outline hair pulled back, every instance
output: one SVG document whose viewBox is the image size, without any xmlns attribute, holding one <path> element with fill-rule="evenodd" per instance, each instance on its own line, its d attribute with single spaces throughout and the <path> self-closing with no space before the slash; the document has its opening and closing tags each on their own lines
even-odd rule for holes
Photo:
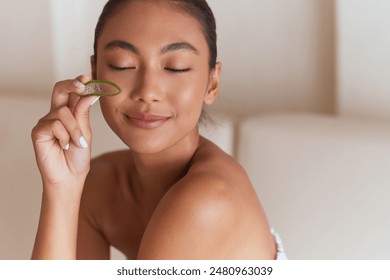
<svg viewBox="0 0 390 280">
<path fill-rule="evenodd" d="M 214 15 L 206 0 L 163 0 L 170 4 L 174 4 L 182 11 L 195 18 L 199 22 L 207 42 L 209 51 L 209 69 L 215 69 L 217 58 L 217 44 L 216 23 Z M 97 43 L 101 33 L 106 23 L 123 5 L 136 0 L 109 0 L 104 7 L 96 26 L 94 40 L 94 61 L 97 62 Z"/>
</svg>

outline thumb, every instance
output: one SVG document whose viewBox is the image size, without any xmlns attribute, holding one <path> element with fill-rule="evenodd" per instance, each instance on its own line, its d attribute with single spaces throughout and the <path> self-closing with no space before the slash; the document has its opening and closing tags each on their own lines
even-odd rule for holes
<svg viewBox="0 0 390 280">
<path fill-rule="evenodd" d="M 74 109 L 73 113 L 76 120 L 82 132 L 84 137 L 87 141 L 89 144 L 91 140 L 91 136 L 90 119 L 89 117 L 90 113 L 90 109 L 92 105 L 96 103 L 99 99 L 101 97 L 97 96 L 87 96 L 89 97 L 84 97 L 79 100 Z"/>
</svg>

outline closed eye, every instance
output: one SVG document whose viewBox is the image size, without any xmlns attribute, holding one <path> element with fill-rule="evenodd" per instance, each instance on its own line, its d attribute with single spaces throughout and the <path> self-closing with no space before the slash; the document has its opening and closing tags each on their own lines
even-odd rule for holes
<svg viewBox="0 0 390 280">
<path fill-rule="evenodd" d="M 182 68 L 184 69 L 172 68 L 167 67 L 163 69 L 165 69 L 165 70 L 176 73 L 181 73 L 188 72 L 192 69 L 190 68 Z"/>
<path fill-rule="evenodd" d="M 109 65 L 110 69 L 114 70 L 115 71 L 120 71 L 133 70 L 137 68 L 135 67 L 121 67 L 110 64 Z"/>
</svg>

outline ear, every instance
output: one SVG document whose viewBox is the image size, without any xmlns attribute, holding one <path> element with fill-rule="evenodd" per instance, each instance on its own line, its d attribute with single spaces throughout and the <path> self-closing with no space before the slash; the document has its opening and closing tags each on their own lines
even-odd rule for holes
<svg viewBox="0 0 390 280">
<path fill-rule="evenodd" d="M 91 72 L 92 78 L 93 80 L 97 79 L 96 76 L 96 65 L 95 56 L 93 55 L 90 56 Z"/>
<path fill-rule="evenodd" d="M 222 68 L 222 64 L 219 62 L 217 62 L 215 67 L 210 74 L 210 78 L 207 90 L 207 92 L 204 98 L 204 104 L 209 105 L 211 105 L 215 100 L 219 94 L 220 78 L 220 76 Z"/>
</svg>

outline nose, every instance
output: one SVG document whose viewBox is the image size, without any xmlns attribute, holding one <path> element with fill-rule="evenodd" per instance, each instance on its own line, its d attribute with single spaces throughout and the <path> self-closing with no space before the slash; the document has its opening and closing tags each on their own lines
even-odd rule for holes
<svg viewBox="0 0 390 280">
<path fill-rule="evenodd" d="M 136 85 L 135 85 L 131 94 L 131 98 L 136 102 L 143 102 L 149 104 L 156 102 L 160 102 L 162 100 L 163 96 L 158 80 L 158 75 L 150 70 L 146 70 L 140 71 L 136 81 Z"/>
</svg>

